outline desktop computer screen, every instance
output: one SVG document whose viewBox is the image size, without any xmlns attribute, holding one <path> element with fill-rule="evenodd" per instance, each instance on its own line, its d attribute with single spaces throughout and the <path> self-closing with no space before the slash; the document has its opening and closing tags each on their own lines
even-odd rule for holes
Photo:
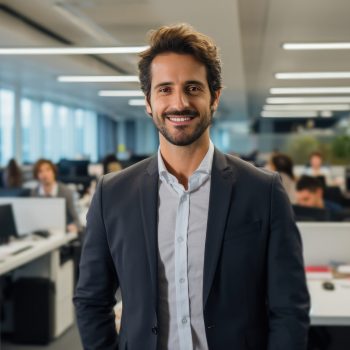
<svg viewBox="0 0 350 350">
<path fill-rule="evenodd" d="M 12 236 L 18 236 L 16 225 L 13 212 L 12 205 L 10 204 L 6 204 L 4 205 L 0 205 L 0 244 L 4 244 L 8 242 L 11 235 Z"/>
<path fill-rule="evenodd" d="M 59 176 L 88 176 L 88 166 L 90 162 L 87 160 L 75 160 L 61 159 L 58 164 L 58 170 Z"/>
<path fill-rule="evenodd" d="M 307 207 L 298 205 L 292 205 L 296 221 L 307 221 L 311 222 L 316 221 L 314 222 L 321 221 L 331 221 L 330 214 L 324 209 L 311 207 Z"/>
<path fill-rule="evenodd" d="M 0 197 L 30 197 L 31 190 L 27 188 L 0 188 Z"/>
</svg>

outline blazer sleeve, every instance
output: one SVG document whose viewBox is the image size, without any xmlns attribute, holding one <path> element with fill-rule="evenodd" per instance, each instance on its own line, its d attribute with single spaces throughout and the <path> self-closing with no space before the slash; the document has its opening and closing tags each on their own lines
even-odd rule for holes
<svg viewBox="0 0 350 350">
<path fill-rule="evenodd" d="M 106 230 L 104 225 L 102 205 L 102 179 L 98 185 L 87 216 L 87 228 L 80 263 L 79 278 L 74 298 L 74 302 L 76 310 L 78 325 L 83 346 L 85 350 L 114 350 L 118 349 L 115 322 L 115 317 L 113 308 L 116 302 L 115 295 L 117 289 L 119 285 L 117 274 L 112 259 L 108 244 Z"/>
<path fill-rule="evenodd" d="M 306 350 L 307 346 L 307 337 L 309 325 L 309 313 L 310 301 L 306 283 L 302 251 L 302 244 L 300 234 L 295 222 L 293 212 L 287 196 L 284 190 L 277 172 L 273 178 L 271 191 L 270 214 L 270 230 L 268 258 L 267 300 L 269 316 L 269 350 Z"/>
</svg>

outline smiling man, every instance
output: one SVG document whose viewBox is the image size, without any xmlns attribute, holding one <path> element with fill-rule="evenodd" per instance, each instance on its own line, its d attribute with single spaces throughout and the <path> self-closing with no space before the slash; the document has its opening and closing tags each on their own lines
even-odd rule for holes
<svg viewBox="0 0 350 350">
<path fill-rule="evenodd" d="M 209 128 L 218 105 L 222 87 L 221 65 L 216 46 L 211 39 L 186 24 L 160 28 L 151 34 L 149 49 L 141 54 L 139 65 L 141 86 L 146 96 L 146 109 L 159 131 L 160 144 L 158 154 L 119 173 L 105 176 L 100 181 L 87 218 L 87 233 L 80 268 L 80 275 L 75 297 L 75 302 L 82 341 L 85 349 L 172 350 L 225 350 L 229 349 L 290 350 L 306 350 L 308 324 L 309 298 L 305 281 L 300 236 L 294 221 L 288 198 L 277 174 L 259 170 L 237 158 L 220 153 L 210 141 Z M 117 287 L 121 288 L 123 303 L 121 330 L 118 338 L 115 329 L 113 309 Z"/>
</svg>

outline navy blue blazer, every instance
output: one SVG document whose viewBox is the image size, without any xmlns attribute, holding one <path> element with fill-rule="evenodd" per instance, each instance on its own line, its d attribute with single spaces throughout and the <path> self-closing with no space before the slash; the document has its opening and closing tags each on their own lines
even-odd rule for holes
<svg viewBox="0 0 350 350">
<path fill-rule="evenodd" d="M 205 252 L 203 289 L 203 309 L 208 345 L 211 350 L 247 349 L 266 350 L 306 350 L 309 321 L 309 299 L 304 272 L 301 241 L 289 201 L 277 174 L 258 169 L 243 161 L 215 150 L 212 170 Z M 74 299 L 84 350 L 125 350 L 156 350 L 159 330 L 157 319 L 157 252 L 158 176 L 157 157 L 153 156 L 117 174 L 106 175 L 100 180 L 87 217 L 87 229 L 80 266 L 80 275 Z M 113 308 L 115 302 L 115 292 L 118 287 L 122 288 L 123 308 L 120 337 L 116 335 Z"/>
</svg>

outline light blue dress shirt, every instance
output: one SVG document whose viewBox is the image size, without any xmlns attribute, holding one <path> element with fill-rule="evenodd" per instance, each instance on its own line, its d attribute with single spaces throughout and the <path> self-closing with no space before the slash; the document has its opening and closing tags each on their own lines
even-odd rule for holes
<svg viewBox="0 0 350 350">
<path fill-rule="evenodd" d="M 158 302 L 159 318 L 159 350 L 208 350 L 203 313 L 203 278 L 204 256 L 210 188 L 210 179 L 214 149 L 211 141 L 208 151 L 198 168 L 190 177 L 187 190 L 178 182 L 177 178 L 168 172 L 164 164 L 160 150 L 158 152 L 158 162 L 160 182 L 159 187 L 158 232 L 158 272 L 159 294 Z"/>
</svg>

